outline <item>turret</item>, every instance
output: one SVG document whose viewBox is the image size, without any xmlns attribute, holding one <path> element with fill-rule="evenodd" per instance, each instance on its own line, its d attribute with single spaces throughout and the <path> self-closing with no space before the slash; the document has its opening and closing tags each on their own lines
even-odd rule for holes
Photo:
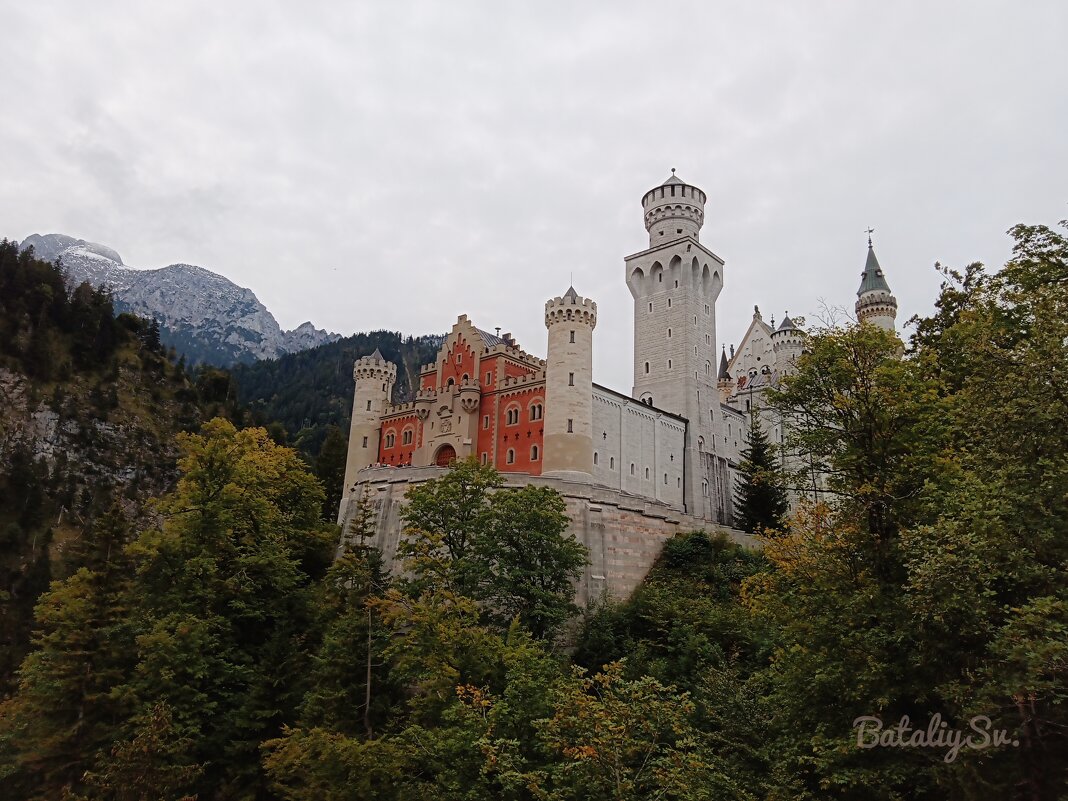
<svg viewBox="0 0 1068 801">
<path fill-rule="evenodd" d="M 345 474 L 344 496 L 348 495 L 358 471 L 378 461 L 380 440 L 381 418 L 390 399 L 397 372 L 396 366 L 384 358 L 377 348 L 372 355 L 355 360 L 353 371 L 355 386 Z"/>
<path fill-rule="evenodd" d="M 648 191 L 642 198 L 645 226 L 649 234 L 650 247 L 655 247 L 666 242 L 686 236 L 690 236 L 699 241 L 699 233 L 704 221 L 705 193 L 697 187 L 687 184 L 677 177 L 673 167 L 671 176 L 661 185 Z"/>
<path fill-rule="evenodd" d="M 545 307 L 545 324 L 548 330 L 544 427 L 544 450 L 542 473 L 588 481 L 592 474 L 592 336 L 597 317 L 597 304 L 591 300 L 580 297 L 571 286 L 564 295 L 547 301 Z"/>
<path fill-rule="evenodd" d="M 771 339 L 773 350 L 776 355 L 776 362 L 781 366 L 779 370 L 789 370 L 795 361 L 802 353 L 804 344 L 802 331 L 795 326 L 787 311 L 782 321 L 776 330 L 772 332 Z"/>
<path fill-rule="evenodd" d="M 873 249 L 871 239 L 869 234 L 867 258 L 857 295 L 855 310 L 858 322 L 873 324 L 890 331 L 894 331 L 897 311 L 897 301 L 891 292 Z"/>
<path fill-rule="evenodd" d="M 721 353 L 717 378 L 717 387 L 721 403 L 726 403 L 733 390 L 733 381 L 728 369 L 728 361 L 725 347 Z"/>
</svg>

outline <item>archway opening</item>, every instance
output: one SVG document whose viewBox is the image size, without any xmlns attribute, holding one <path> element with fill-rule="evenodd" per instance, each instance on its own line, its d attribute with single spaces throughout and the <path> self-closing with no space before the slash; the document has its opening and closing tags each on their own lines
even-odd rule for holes
<svg viewBox="0 0 1068 801">
<path fill-rule="evenodd" d="M 445 444 L 439 448 L 435 456 L 435 465 L 443 467 L 447 467 L 456 461 L 456 453 L 453 446 L 449 444 Z"/>
</svg>

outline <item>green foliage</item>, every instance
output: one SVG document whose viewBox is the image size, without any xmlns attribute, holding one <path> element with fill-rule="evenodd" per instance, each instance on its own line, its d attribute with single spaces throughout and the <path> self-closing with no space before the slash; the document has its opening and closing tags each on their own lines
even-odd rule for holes
<svg viewBox="0 0 1068 801">
<path fill-rule="evenodd" d="M 789 503 L 774 447 L 760 423 L 758 415 L 754 412 L 751 416 L 750 425 L 738 470 L 740 474 L 735 494 L 738 517 L 738 527 L 744 531 L 757 534 L 780 529 L 789 510 Z"/>
<path fill-rule="evenodd" d="M 329 425 L 315 461 L 316 474 L 325 490 L 325 496 L 322 515 L 324 520 L 331 521 L 336 520 L 344 490 L 344 480 L 347 455 L 347 438 L 336 425 Z"/>
</svg>

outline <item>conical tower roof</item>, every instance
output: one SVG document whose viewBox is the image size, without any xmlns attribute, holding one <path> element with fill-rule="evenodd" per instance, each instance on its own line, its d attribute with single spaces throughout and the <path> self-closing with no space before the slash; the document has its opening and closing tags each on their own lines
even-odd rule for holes
<svg viewBox="0 0 1068 801">
<path fill-rule="evenodd" d="M 858 297 L 862 296 L 869 292 L 882 290 L 890 293 L 890 289 L 885 279 L 883 272 L 875 255 L 872 245 L 869 244 L 866 262 L 862 277 L 861 283 L 857 293 Z"/>
<path fill-rule="evenodd" d="M 375 359 L 385 361 L 385 358 L 377 346 L 375 350 L 372 355 L 368 358 Z"/>
<path fill-rule="evenodd" d="M 577 301 L 578 295 L 572 284 L 569 288 L 563 297 L 572 301 L 573 302 Z"/>
<path fill-rule="evenodd" d="M 730 375 L 728 371 L 728 362 L 725 348 L 721 353 L 721 357 L 719 366 L 718 379 L 723 380 L 730 380 Z"/>
<path fill-rule="evenodd" d="M 778 326 L 777 331 L 792 330 L 796 330 L 796 326 L 786 312 L 784 315 L 784 317 L 780 325 Z"/>
</svg>

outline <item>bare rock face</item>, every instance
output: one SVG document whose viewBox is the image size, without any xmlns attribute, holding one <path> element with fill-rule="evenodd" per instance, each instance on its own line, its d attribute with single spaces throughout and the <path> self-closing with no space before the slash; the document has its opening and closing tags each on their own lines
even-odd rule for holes
<svg viewBox="0 0 1068 801">
<path fill-rule="evenodd" d="M 206 363 L 222 366 L 274 358 L 338 340 L 340 335 L 316 328 L 308 321 L 292 331 L 283 331 L 274 317 L 249 289 L 240 287 L 219 274 L 195 265 L 174 264 L 158 269 L 135 269 L 126 266 L 117 252 L 105 246 L 59 234 L 34 234 L 22 241 L 20 251 L 33 246 L 36 257 L 50 261 L 58 261 L 74 286 L 84 282 L 112 290 L 117 311 L 126 311 L 159 321 L 163 344 L 172 345 L 192 363 Z"/>
</svg>

